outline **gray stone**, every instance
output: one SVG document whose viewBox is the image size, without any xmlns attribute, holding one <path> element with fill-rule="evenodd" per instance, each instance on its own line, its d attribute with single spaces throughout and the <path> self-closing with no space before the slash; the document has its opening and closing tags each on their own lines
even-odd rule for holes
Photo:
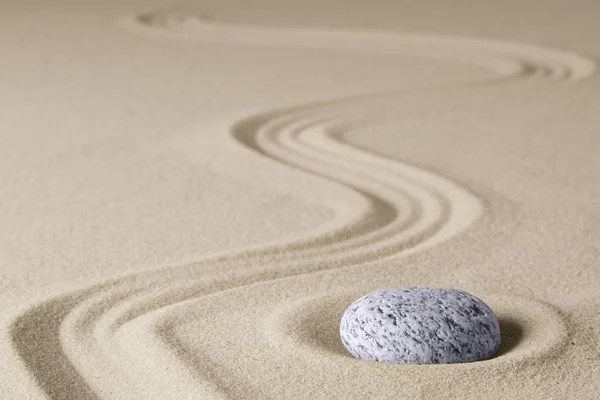
<svg viewBox="0 0 600 400">
<path fill-rule="evenodd" d="M 357 358 L 392 363 L 413 363 L 418 364 L 471 362 L 488 359 L 494 355 L 500 344 L 500 327 L 492 310 L 482 301 L 476 297 L 460 290 L 437 288 L 396 288 L 373 292 L 355 301 L 345 312 L 341 320 L 340 333 L 343 344 L 350 353 Z"/>
</svg>

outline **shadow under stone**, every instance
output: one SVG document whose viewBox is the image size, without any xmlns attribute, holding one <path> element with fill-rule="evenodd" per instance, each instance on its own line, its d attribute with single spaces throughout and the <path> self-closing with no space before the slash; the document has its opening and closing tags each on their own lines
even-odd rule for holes
<svg viewBox="0 0 600 400">
<path fill-rule="evenodd" d="M 500 326 L 501 334 L 501 343 L 499 348 L 494 357 L 495 358 L 502 356 L 508 353 L 514 349 L 522 340 L 524 336 L 524 330 L 523 328 L 516 319 L 512 319 L 508 317 L 499 317 L 498 320 Z"/>
</svg>

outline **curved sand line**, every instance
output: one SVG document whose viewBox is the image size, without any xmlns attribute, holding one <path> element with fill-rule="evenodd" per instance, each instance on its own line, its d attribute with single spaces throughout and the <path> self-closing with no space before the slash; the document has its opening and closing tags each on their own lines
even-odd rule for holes
<svg viewBox="0 0 600 400">
<path fill-rule="evenodd" d="M 344 143 L 340 136 L 359 115 L 362 123 L 368 122 L 375 95 L 265 113 L 244 118 L 230 129 L 232 137 L 251 150 L 345 186 L 352 194 L 352 201 L 337 225 L 324 231 L 317 229 L 307 237 L 249 248 L 196 263 L 127 277 L 48 300 L 19 316 L 12 325 L 10 334 L 16 349 L 41 388 L 51 398 L 95 398 L 99 393 L 104 398 L 195 398 L 199 395 L 219 396 L 224 384 L 207 358 L 201 364 L 186 362 L 186 354 L 173 353 L 176 336 L 170 335 L 185 316 L 180 311 L 212 298 L 253 283 L 266 284 L 270 281 L 332 268 L 351 268 L 368 262 L 415 252 L 448 239 L 464 230 L 481 214 L 481 201 L 468 191 L 441 176 L 392 160 L 387 160 Z M 307 46 L 313 48 L 342 48 L 355 51 L 399 52 L 406 55 L 457 60 L 491 68 L 498 75 L 484 83 L 496 83 L 508 79 L 581 79 L 593 72 L 593 63 L 576 55 L 531 47 L 469 40 L 346 32 L 286 30 L 200 23 L 193 18 L 178 18 L 169 13 L 145 14 L 137 20 L 146 28 L 172 32 L 176 36 L 272 46 Z M 106 366 L 103 374 L 98 375 L 98 364 Z M 162 367 L 168 359 L 169 371 Z M 241 261 L 244 268 L 234 268 Z M 142 374 L 128 372 L 145 370 Z"/>
<path fill-rule="evenodd" d="M 273 278 L 329 268 L 353 265 L 421 249 L 445 239 L 468 226 L 480 214 L 481 206 L 478 200 L 454 184 L 428 172 L 360 152 L 341 143 L 339 160 L 323 161 L 331 156 L 324 149 L 319 159 L 314 149 L 337 145 L 321 131 L 314 132 L 309 129 L 304 135 L 288 135 L 298 140 L 288 143 L 282 138 L 295 131 L 292 123 L 286 122 L 282 128 L 273 129 L 268 123 L 250 133 L 255 135 L 262 151 L 275 157 L 285 157 L 291 164 L 296 156 L 298 165 L 342 182 L 346 181 L 380 203 L 389 204 L 395 212 L 389 214 L 382 225 L 371 226 L 367 224 L 354 231 L 329 234 L 329 244 L 319 244 L 320 252 L 316 253 L 313 245 L 299 248 L 292 242 L 289 250 L 278 246 L 268 249 L 247 250 L 237 255 L 184 267 L 175 268 L 144 276 L 136 276 L 85 291 L 70 311 L 58 325 L 61 340 L 69 359 L 97 392 L 108 392 L 108 387 L 94 381 L 96 363 L 118 348 L 113 360 L 104 360 L 109 365 L 127 365 L 131 358 L 122 359 L 122 349 L 111 343 L 118 328 L 126 322 L 152 311 L 215 291 L 261 280 L 268 274 Z M 241 260 L 250 265 L 238 278 L 224 279 L 220 277 L 231 262 Z M 38 322 L 42 315 L 32 312 L 25 318 L 21 318 L 14 328 L 13 339 L 27 338 L 25 321 Z M 46 314 L 49 308 L 64 310 L 65 302 L 72 301 L 73 296 L 53 301 L 53 307 L 45 303 L 38 311 Z M 48 378 L 43 382 L 53 385 L 50 394 L 63 393 L 55 384 L 68 380 L 55 380 Z M 163 387 L 170 391 L 162 395 L 180 396 L 184 389 L 177 389 L 171 384 Z M 289 262 L 282 265 L 277 263 L 283 250 Z M 313 147 L 306 147 L 304 156 L 297 145 L 307 142 Z M 202 273 L 201 279 L 189 277 L 194 269 Z M 131 386 L 131 381 L 123 382 L 123 390 Z M 258 263 L 260 268 L 252 271 L 252 262 Z M 114 389 L 115 385 L 113 376 L 109 385 Z M 27 342 L 20 343 L 16 345 L 25 347 Z M 44 357 L 48 363 L 53 357 Z M 134 386 L 145 387 L 141 382 Z M 46 349 L 55 354 L 55 349 Z M 211 281 L 211 270 L 215 276 Z M 128 393 L 129 398 L 136 393 Z"/>
<path fill-rule="evenodd" d="M 221 293 L 197 299 L 182 306 L 177 313 L 168 312 L 153 319 L 147 315 L 134 322 L 135 328 L 128 327 L 125 334 L 132 339 L 142 332 L 155 332 L 174 348 L 185 349 L 181 356 L 189 369 L 197 369 L 203 360 L 218 360 L 219 364 L 213 368 L 213 381 L 220 382 L 228 398 L 241 398 L 252 385 L 243 375 L 227 366 L 235 365 L 239 371 L 252 371 L 255 376 L 275 375 L 271 369 L 287 371 L 278 375 L 282 380 L 286 374 L 306 376 L 310 387 L 319 388 L 314 397 L 354 398 L 366 396 L 364 381 L 383 386 L 390 381 L 403 382 L 411 375 L 461 371 L 483 374 L 489 379 L 500 381 L 505 378 L 507 367 L 525 369 L 542 359 L 547 360 L 560 357 L 568 348 L 569 338 L 566 320 L 561 312 L 549 305 L 527 298 L 511 296 L 487 296 L 497 313 L 503 329 L 503 344 L 497 356 L 488 361 L 458 365 L 428 366 L 394 365 L 362 362 L 351 357 L 340 344 L 338 320 L 349 303 L 366 290 L 356 290 L 322 294 L 316 289 L 307 294 L 297 289 L 302 286 L 286 279 L 252 285 L 241 290 L 231 299 L 231 293 Z M 275 388 L 265 388 L 250 394 L 262 398 L 296 398 L 280 386 Z M 216 346 L 209 338 L 222 337 L 226 334 L 237 339 L 226 346 Z M 189 321 L 200 321 L 209 315 L 214 317 L 209 327 Z M 247 295 L 258 290 L 265 297 L 257 298 Z M 337 366 L 331 370 L 324 371 L 322 366 Z M 178 316 L 186 316 L 187 320 L 177 320 Z M 240 305 L 240 298 L 250 299 Z M 527 334 L 520 332 L 525 326 Z M 345 384 L 337 385 L 342 380 Z"/>
<path fill-rule="evenodd" d="M 275 311 L 263 318 L 265 330 L 274 333 L 269 338 L 273 346 L 288 342 L 286 350 L 293 351 L 296 355 L 349 358 L 347 352 L 339 340 L 339 327 L 337 323 L 350 301 L 363 292 L 354 291 L 346 293 L 310 296 L 279 307 L 269 306 Z M 562 313 L 553 306 L 531 299 L 515 296 L 488 295 L 486 300 L 492 305 L 499 320 L 504 328 L 502 345 L 495 357 L 486 361 L 474 363 L 467 363 L 462 366 L 452 366 L 462 368 L 485 368 L 491 364 L 513 360 L 530 363 L 550 352 L 561 351 L 569 337 L 566 319 Z M 522 326 L 526 320 L 552 321 L 548 323 L 531 325 L 536 329 L 530 330 L 528 340 L 517 343 L 511 342 L 510 324 L 517 324 L 518 319 Z M 294 351 L 297 346 L 308 351 Z"/>
<path fill-rule="evenodd" d="M 178 39 L 197 40 L 221 43 L 232 43 L 256 46 L 344 50 L 370 54 L 389 54 L 445 60 L 453 60 L 473 65 L 478 65 L 494 71 L 499 75 L 492 81 L 497 81 L 501 76 L 510 77 L 536 77 L 544 79 L 571 80 L 583 79 L 595 72 L 596 66 L 592 60 L 574 53 L 522 44 L 462 37 L 450 37 L 420 34 L 392 33 L 387 31 L 330 29 L 281 27 L 268 27 L 239 24 L 225 24 L 209 20 L 203 16 L 201 8 L 190 5 L 173 7 L 162 10 L 145 13 L 123 20 L 124 25 L 135 30 L 141 30 L 146 34 L 157 34 Z"/>
</svg>

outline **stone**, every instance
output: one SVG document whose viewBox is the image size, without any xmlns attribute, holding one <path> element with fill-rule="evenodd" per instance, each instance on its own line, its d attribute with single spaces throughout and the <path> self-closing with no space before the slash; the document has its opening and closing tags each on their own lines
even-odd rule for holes
<svg viewBox="0 0 600 400">
<path fill-rule="evenodd" d="M 474 362 L 489 359 L 495 354 L 500 344 L 500 326 L 493 312 L 483 301 L 468 293 L 459 290 L 439 288 L 394 288 L 371 293 L 358 299 L 345 312 L 340 323 L 340 336 L 345 347 L 355 358 L 390 363 L 428 364 Z"/>
</svg>

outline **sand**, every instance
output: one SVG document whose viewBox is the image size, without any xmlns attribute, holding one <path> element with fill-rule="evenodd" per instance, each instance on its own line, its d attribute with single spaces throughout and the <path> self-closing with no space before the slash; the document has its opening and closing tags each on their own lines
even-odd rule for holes
<svg viewBox="0 0 600 400">
<path fill-rule="evenodd" d="M 0 107 L 0 196 L 0 399 L 187 399 L 210 398 L 261 399 L 452 399 L 595 399 L 600 388 L 600 160 L 599 156 L 600 88 L 597 66 L 600 8 L 596 2 L 544 1 L 502 2 L 304 1 L 209 1 L 181 4 L 169 1 L 34 1 L 0 2 Z M 339 338 L 339 321 L 345 308 L 357 297 L 377 289 L 403 286 L 439 286 L 465 290 L 488 302 L 499 318 L 503 341 L 496 357 L 482 362 L 447 365 L 396 365 L 356 360 L 346 352 Z"/>
</svg>

